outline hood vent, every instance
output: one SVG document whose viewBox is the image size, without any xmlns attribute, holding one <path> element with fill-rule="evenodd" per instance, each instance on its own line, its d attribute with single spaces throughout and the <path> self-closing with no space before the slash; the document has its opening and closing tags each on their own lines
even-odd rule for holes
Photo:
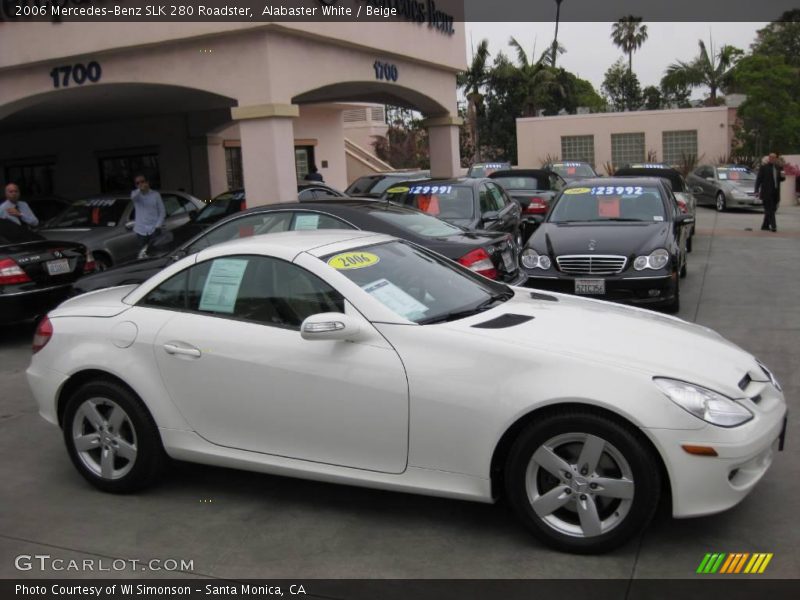
<svg viewBox="0 0 800 600">
<path fill-rule="evenodd" d="M 554 302 L 558 302 L 559 300 L 558 298 L 553 296 L 537 292 L 530 292 L 530 297 L 535 300 L 538 300 Z"/>
<path fill-rule="evenodd" d="M 532 320 L 535 317 L 527 315 L 505 314 L 491 320 L 471 326 L 475 328 L 494 329 L 498 329 L 512 327 Z"/>
</svg>

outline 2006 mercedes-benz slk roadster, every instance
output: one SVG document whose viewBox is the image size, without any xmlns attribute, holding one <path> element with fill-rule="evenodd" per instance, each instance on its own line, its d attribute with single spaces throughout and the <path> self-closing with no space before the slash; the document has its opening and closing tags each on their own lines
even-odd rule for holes
<svg viewBox="0 0 800 600">
<path fill-rule="evenodd" d="M 407 241 L 368 232 L 326 230 L 272 234 L 215 245 L 171 265 L 141 285 L 107 289 L 72 298 L 50 313 L 37 329 L 28 379 L 43 418 L 61 427 L 71 461 L 88 481 L 107 492 L 132 492 L 154 482 L 170 458 L 334 482 L 486 502 L 505 496 L 526 527 L 544 542 L 564 551 L 583 553 L 611 551 L 647 526 L 660 500 L 670 497 L 674 517 L 690 517 L 723 511 L 742 501 L 766 472 L 785 429 L 786 402 L 775 376 L 751 355 L 708 329 L 644 310 L 500 284 Z"/>
</svg>

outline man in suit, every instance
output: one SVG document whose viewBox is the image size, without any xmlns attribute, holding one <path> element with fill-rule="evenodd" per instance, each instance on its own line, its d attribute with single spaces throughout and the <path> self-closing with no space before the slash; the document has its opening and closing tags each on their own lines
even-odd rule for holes
<svg viewBox="0 0 800 600">
<path fill-rule="evenodd" d="M 761 229 L 776 232 L 777 230 L 775 213 L 779 202 L 780 194 L 780 183 L 784 178 L 775 153 L 770 153 L 766 163 L 762 164 L 757 175 L 755 185 L 755 192 L 762 199 L 764 210 L 764 217 Z"/>
</svg>

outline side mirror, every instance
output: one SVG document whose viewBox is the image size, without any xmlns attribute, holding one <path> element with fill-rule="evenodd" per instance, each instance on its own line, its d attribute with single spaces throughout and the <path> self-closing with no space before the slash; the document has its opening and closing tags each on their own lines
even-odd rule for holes
<svg viewBox="0 0 800 600">
<path fill-rule="evenodd" d="M 330 312 L 312 315 L 305 319 L 301 325 L 301 337 L 306 340 L 337 340 L 341 341 L 357 339 L 361 331 L 361 326 L 358 320 L 351 316 L 343 313 Z"/>
<path fill-rule="evenodd" d="M 125 224 L 125 228 L 129 230 L 132 230 L 135 224 L 135 222 L 133 221 L 129 221 Z"/>
<path fill-rule="evenodd" d="M 703 190 L 703 188 L 699 186 L 696 186 L 691 189 L 692 193 L 697 194 L 702 194 Z"/>
<path fill-rule="evenodd" d="M 499 211 L 488 211 L 482 215 L 482 220 L 485 222 L 494 222 L 500 220 Z"/>
</svg>

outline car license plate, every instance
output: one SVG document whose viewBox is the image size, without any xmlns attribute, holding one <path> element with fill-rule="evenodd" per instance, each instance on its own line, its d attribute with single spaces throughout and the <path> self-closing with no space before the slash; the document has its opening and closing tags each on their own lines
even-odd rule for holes
<svg viewBox="0 0 800 600">
<path fill-rule="evenodd" d="M 51 260 L 46 263 L 46 267 L 49 275 L 57 275 L 67 273 L 71 271 L 69 264 L 69 260 L 65 258 L 66 259 Z"/>
<path fill-rule="evenodd" d="M 605 279 L 575 279 L 575 293 L 585 295 L 601 295 L 605 294 Z"/>
<path fill-rule="evenodd" d="M 508 250 L 502 253 L 502 258 L 506 272 L 513 272 L 517 269 L 513 259 L 511 251 Z"/>
</svg>

